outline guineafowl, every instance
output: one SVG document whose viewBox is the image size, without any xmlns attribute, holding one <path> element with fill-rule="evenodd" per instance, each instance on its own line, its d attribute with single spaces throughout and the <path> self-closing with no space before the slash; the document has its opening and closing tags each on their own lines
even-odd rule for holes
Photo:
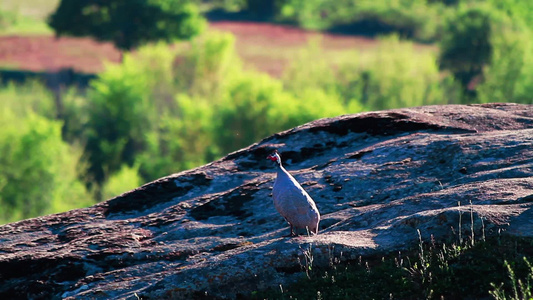
<svg viewBox="0 0 533 300">
<path fill-rule="evenodd" d="M 318 229 L 320 218 L 320 214 L 314 201 L 295 179 L 282 165 L 281 158 L 276 150 L 266 158 L 276 163 L 277 175 L 273 188 L 272 193 L 274 205 L 278 212 L 283 216 L 290 226 L 290 234 L 287 236 L 296 236 L 299 229 L 307 229 L 314 234 L 318 234 Z"/>
</svg>

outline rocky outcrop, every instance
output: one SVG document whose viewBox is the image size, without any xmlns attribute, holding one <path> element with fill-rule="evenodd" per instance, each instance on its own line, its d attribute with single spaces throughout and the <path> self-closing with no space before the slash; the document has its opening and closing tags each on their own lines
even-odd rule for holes
<svg viewBox="0 0 533 300">
<path fill-rule="evenodd" d="M 433 106 L 365 113 L 318 120 L 272 136 L 202 167 L 165 177 L 95 206 L 0 226 L 0 294 L 1 298 L 60 299 L 136 299 L 136 295 L 145 299 L 186 298 L 196 295 L 227 297 L 288 283 L 302 276 L 301 268 L 307 264 L 328 264 L 331 259 L 343 260 L 409 247 L 418 240 L 417 229 L 426 238 L 445 239 L 461 230 L 522 236 L 533 237 L 533 106 L 508 104 Z M 288 225 L 274 208 L 270 194 L 275 176 L 274 167 L 265 158 L 275 148 L 280 151 L 286 167 L 315 200 L 322 216 L 319 236 L 283 238 L 288 232 Z M 464 226 L 458 228 L 460 215 Z"/>
</svg>

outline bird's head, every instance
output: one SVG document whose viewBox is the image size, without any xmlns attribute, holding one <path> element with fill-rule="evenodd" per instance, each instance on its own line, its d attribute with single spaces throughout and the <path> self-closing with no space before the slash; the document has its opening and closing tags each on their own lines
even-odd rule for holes
<svg viewBox="0 0 533 300">
<path fill-rule="evenodd" d="M 276 149 L 273 153 L 268 156 L 267 155 L 267 159 L 271 160 L 271 161 L 275 162 L 279 165 L 281 165 L 281 158 Z"/>
</svg>

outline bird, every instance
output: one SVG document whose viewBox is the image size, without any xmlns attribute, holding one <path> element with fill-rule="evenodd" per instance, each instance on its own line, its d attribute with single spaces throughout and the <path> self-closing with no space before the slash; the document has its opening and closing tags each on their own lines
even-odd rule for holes
<svg viewBox="0 0 533 300">
<path fill-rule="evenodd" d="M 318 234 L 318 228 L 320 220 L 320 214 L 314 201 L 289 172 L 283 167 L 279 153 L 276 150 L 266 158 L 276 163 L 277 172 L 276 179 L 274 183 L 272 192 L 273 202 L 276 209 L 285 219 L 290 224 L 290 234 L 286 236 L 297 236 L 298 229 L 305 229 L 314 234 Z"/>
</svg>

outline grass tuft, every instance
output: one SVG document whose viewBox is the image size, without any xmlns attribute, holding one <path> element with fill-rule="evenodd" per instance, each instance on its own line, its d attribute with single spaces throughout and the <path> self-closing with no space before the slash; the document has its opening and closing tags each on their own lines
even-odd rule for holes
<svg viewBox="0 0 533 300">
<path fill-rule="evenodd" d="M 488 298 L 492 296 L 496 299 L 532 299 L 533 269 L 530 262 L 533 257 L 533 240 L 502 235 L 482 239 L 472 242 L 468 236 L 461 242 L 436 243 L 433 238 L 425 243 L 420 237 L 418 245 L 403 253 L 399 252 L 364 258 L 343 263 L 335 259 L 336 264 L 323 268 L 304 268 L 305 275 L 297 283 L 264 291 L 257 291 L 250 296 L 254 299 L 430 299 Z"/>
</svg>

